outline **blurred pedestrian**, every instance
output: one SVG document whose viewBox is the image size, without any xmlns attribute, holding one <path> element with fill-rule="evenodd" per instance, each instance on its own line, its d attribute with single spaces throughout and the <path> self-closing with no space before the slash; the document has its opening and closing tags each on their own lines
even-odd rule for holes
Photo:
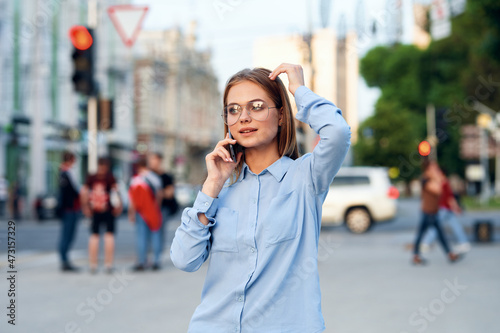
<svg viewBox="0 0 500 333">
<path fill-rule="evenodd" d="M 71 247 L 76 235 L 80 211 L 79 191 L 80 187 L 74 176 L 72 169 L 76 161 L 75 155 L 69 151 L 62 152 L 62 162 L 60 166 L 59 179 L 59 188 L 57 214 L 61 221 L 61 231 L 59 245 L 59 252 L 62 271 L 69 272 L 79 271 L 77 267 L 73 266 L 68 257 L 68 253 Z"/>
<path fill-rule="evenodd" d="M 9 184 L 6 178 L 2 175 L 1 177 L 0 175 L 0 217 L 2 218 L 6 216 L 6 207 L 8 199 L 8 196 Z"/>
<path fill-rule="evenodd" d="M 458 215 L 461 215 L 462 211 L 456 199 L 446 175 L 445 171 L 441 168 L 441 175 L 443 179 L 442 188 L 442 193 L 439 200 L 439 208 L 438 219 L 442 225 L 447 224 L 452 230 L 457 241 L 457 245 L 454 248 L 457 253 L 465 253 L 469 251 L 471 247 L 463 227 L 458 220 Z M 435 241 L 437 234 L 436 229 L 429 229 L 427 232 L 422 244 L 423 248 L 429 248 L 431 244 Z"/>
<path fill-rule="evenodd" d="M 99 242 L 101 228 L 105 228 L 104 239 L 104 264 L 107 274 L 113 271 L 115 240 L 114 236 L 116 228 L 115 218 L 122 212 L 122 203 L 119 197 L 117 183 L 110 169 L 110 161 L 106 158 L 101 157 L 98 161 L 97 173 L 88 176 L 81 192 L 82 204 L 82 209 L 85 215 L 91 218 L 91 226 L 90 230 L 91 234 L 88 245 L 89 257 L 89 265 L 91 273 L 96 273 L 98 266 Z M 112 198 L 118 198 L 113 201 Z"/>
<path fill-rule="evenodd" d="M 206 157 L 208 176 L 193 206 L 183 211 L 181 226 L 177 229 L 171 249 L 171 259 L 175 266 L 186 271 L 196 271 L 210 257 L 200 305 L 196 309 L 189 326 L 188 332 L 250 331 L 255 332 L 322 332 L 325 328 L 321 308 L 321 297 L 317 259 L 322 207 L 330 185 L 346 156 L 350 143 L 350 130 L 339 109 L 331 102 L 317 95 L 304 86 L 303 70 L 300 65 L 282 64 L 272 71 L 263 68 L 245 69 L 232 76 L 227 83 L 223 97 L 225 130 L 227 134 Z M 321 137 L 313 152 L 299 157 L 293 113 L 287 90 L 278 75 L 287 74 L 289 85 L 288 90 L 294 95 L 298 111 L 295 118 L 309 125 Z"/>
<path fill-rule="evenodd" d="M 423 163 L 422 192 L 421 197 L 422 201 L 421 205 L 422 213 L 422 219 L 418 229 L 416 241 L 414 245 L 414 251 L 413 264 L 425 264 L 426 262 L 420 255 L 420 247 L 422 238 L 428 228 L 432 227 L 436 230 L 438 238 L 450 262 L 456 262 L 460 257 L 460 255 L 453 253 L 450 249 L 440 224 L 438 216 L 440 197 L 442 193 L 444 179 L 437 163 L 426 159 Z"/>
<path fill-rule="evenodd" d="M 141 157 L 137 163 L 137 173 L 131 180 L 129 191 L 129 220 L 136 225 L 137 257 L 137 262 L 133 269 L 135 271 L 144 271 L 147 267 L 147 259 L 149 244 L 151 242 L 153 253 L 153 260 L 152 269 L 156 270 L 160 269 L 160 263 L 162 247 L 162 224 L 163 224 L 161 211 L 162 189 L 161 179 L 147 167 L 147 161 L 145 157 Z"/>
<path fill-rule="evenodd" d="M 173 176 L 165 172 L 162 167 L 163 155 L 157 152 L 148 154 L 148 166 L 161 180 L 161 194 L 162 198 L 161 205 L 162 217 L 163 221 L 161 231 L 161 249 L 163 251 L 167 237 L 166 231 L 168 230 L 168 225 L 167 225 L 169 218 L 177 212 L 178 208 L 178 204 L 175 197 L 175 188 Z"/>
<path fill-rule="evenodd" d="M 13 183 L 10 190 L 10 198 L 12 215 L 13 219 L 18 220 L 18 222 L 21 218 L 21 187 L 19 181 L 15 180 Z"/>
</svg>

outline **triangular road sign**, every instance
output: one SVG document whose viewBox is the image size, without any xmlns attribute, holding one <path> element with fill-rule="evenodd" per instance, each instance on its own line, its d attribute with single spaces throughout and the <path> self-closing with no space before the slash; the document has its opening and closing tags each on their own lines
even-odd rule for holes
<svg viewBox="0 0 500 333">
<path fill-rule="evenodd" d="M 142 23 L 148 10 L 148 6 L 124 5 L 115 5 L 117 6 L 112 6 L 107 9 L 108 14 L 124 43 L 127 47 L 131 47 L 134 43 L 138 35 L 142 25 Z"/>
</svg>

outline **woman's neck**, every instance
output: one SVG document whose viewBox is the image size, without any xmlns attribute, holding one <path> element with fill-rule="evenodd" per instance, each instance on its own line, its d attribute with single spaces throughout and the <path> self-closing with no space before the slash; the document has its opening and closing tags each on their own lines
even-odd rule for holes
<svg viewBox="0 0 500 333">
<path fill-rule="evenodd" d="M 245 148 L 245 161 L 248 166 L 252 172 L 258 175 L 265 169 L 271 165 L 275 162 L 280 158 L 277 146 L 277 144 L 271 147 L 261 148 Z"/>
</svg>

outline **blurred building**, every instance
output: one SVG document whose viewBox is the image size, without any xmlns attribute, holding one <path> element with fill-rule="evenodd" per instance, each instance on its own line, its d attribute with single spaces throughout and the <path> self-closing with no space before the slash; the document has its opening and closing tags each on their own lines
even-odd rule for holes
<svg viewBox="0 0 500 333">
<path fill-rule="evenodd" d="M 71 55 L 73 47 L 68 36 L 69 28 L 74 25 L 87 25 L 87 1 L 0 0 L 0 97 L 2 101 L 0 108 L 0 174 L 5 174 L 11 184 L 18 180 L 25 203 L 24 211 L 28 212 L 35 197 L 40 194 L 57 192 L 59 166 L 63 149 L 75 151 L 79 157 L 77 167 L 80 180 L 86 173 L 87 160 L 86 99 L 73 91 L 72 75 L 73 67 Z M 127 65 L 126 51 L 107 16 L 106 8 L 111 5 L 131 2 L 125 1 L 98 0 L 98 26 L 95 32 L 96 58 L 96 78 L 100 89 L 100 98 L 114 102 L 114 129 L 100 132 L 97 144 L 102 155 L 109 154 L 114 158 L 117 177 L 127 177 L 129 159 L 135 139 L 131 88 L 133 84 L 131 66 Z"/>
<path fill-rule="evenodd" d="M 161 31 L 143 31 L 137 42 L 134 76 L 135 80 L 135 97 L 138 149 L 142 151 L 161 151 L 165 157 L 165 167 L 175 173 L 178 180 L 193 183 L 201 183 L 206 177 L 205 157 L 213 148 L 223 135 L 223 124 L 221 116 L 222 106 L 217 80 L 212 68 L 210 51 L 206 50 L 201 51 L 196 49 L 195 22 L 185 34 L 178 28 Z"/>
<path fill-rule="evenodd" d="M 414 23 L 413 28 L 413 44 L 422 49 L 426 49 L 430 43 L 431 37 L 427 30 L 429 25 L 428 13 L 431 5 L 427 5 L 420 3 L 414 3 L 413 6 Z"/>
<path fill-rule="evenodd" d="M 319 95 L 333 102 L 341 109 L 346 120 L 351 127 L 352 135 L 352 142 L 355 143 L 357 138 L 357 129 L 359 124 L 357 104 L 358 92 L 357 86 L 359 73 L 358 64 L 358 57 L 355 50 L 349 49 L 345 46 L 356 44 L 356 36 L 353 32 L 342 36 L 337 36 L 334 30 L 326 28 L 317 31 L 310 36 L 303 36 L 299 35 L 268 37 L 258 39 L 254 46 L 254 67 L 264 67 L 272 69 L 284 62 L 301 64 L 304 69 L 306 85 Z M 316 134 L 310 128 L 299 123 L 299 138 L 302 152 L 311 151 L 317 142 Z M 288 84 L 286 77 L 282 76 L 286 87 Z M 289 98 L 294 101 L 293 96 Z"/>
</svg>

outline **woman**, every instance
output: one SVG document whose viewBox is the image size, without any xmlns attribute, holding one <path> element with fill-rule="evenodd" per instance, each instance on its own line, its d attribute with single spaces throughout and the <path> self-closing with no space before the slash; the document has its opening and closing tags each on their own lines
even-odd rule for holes
<svg viewBox="0 0 500 333">
<path fill-rule="evenodd" d="M 208 176 L 193 206 L 184 210 L 181 225 L 177 230 L 171 249 L 171 258 L 175 266 L 186 271 L 196 271 L 211 254 L 201 302 L 191 320 L 188 332 L 321 332 L 325 328 L 321 310 L 321 298 L 317 265 L 318 243 L 321 221 L 321 208 L 331 182 L 342 164 L 350 144 L 350 128 L 342 117 L 341 112 L 334 104 L 318 96 L 305 87 L 302 68 L 298 65 L 282 64 L 272 72 L 263 68 L 245 69 L 231 77 L 226 86 L 223 99 L 226 136 L 206 158 Z M 310 125 L 320 136 L 320 141 L 312 153 L 298 157 L 293 114 L 284 84 L 277 76 L 282 73 L 287 73 L 290 92 L 294 95 L 298 109 L 297 119 Z M 244 152 L 239 152 L 233 161 L 227 148 L 231 144 L 244 146 Z"/>
</svg>

